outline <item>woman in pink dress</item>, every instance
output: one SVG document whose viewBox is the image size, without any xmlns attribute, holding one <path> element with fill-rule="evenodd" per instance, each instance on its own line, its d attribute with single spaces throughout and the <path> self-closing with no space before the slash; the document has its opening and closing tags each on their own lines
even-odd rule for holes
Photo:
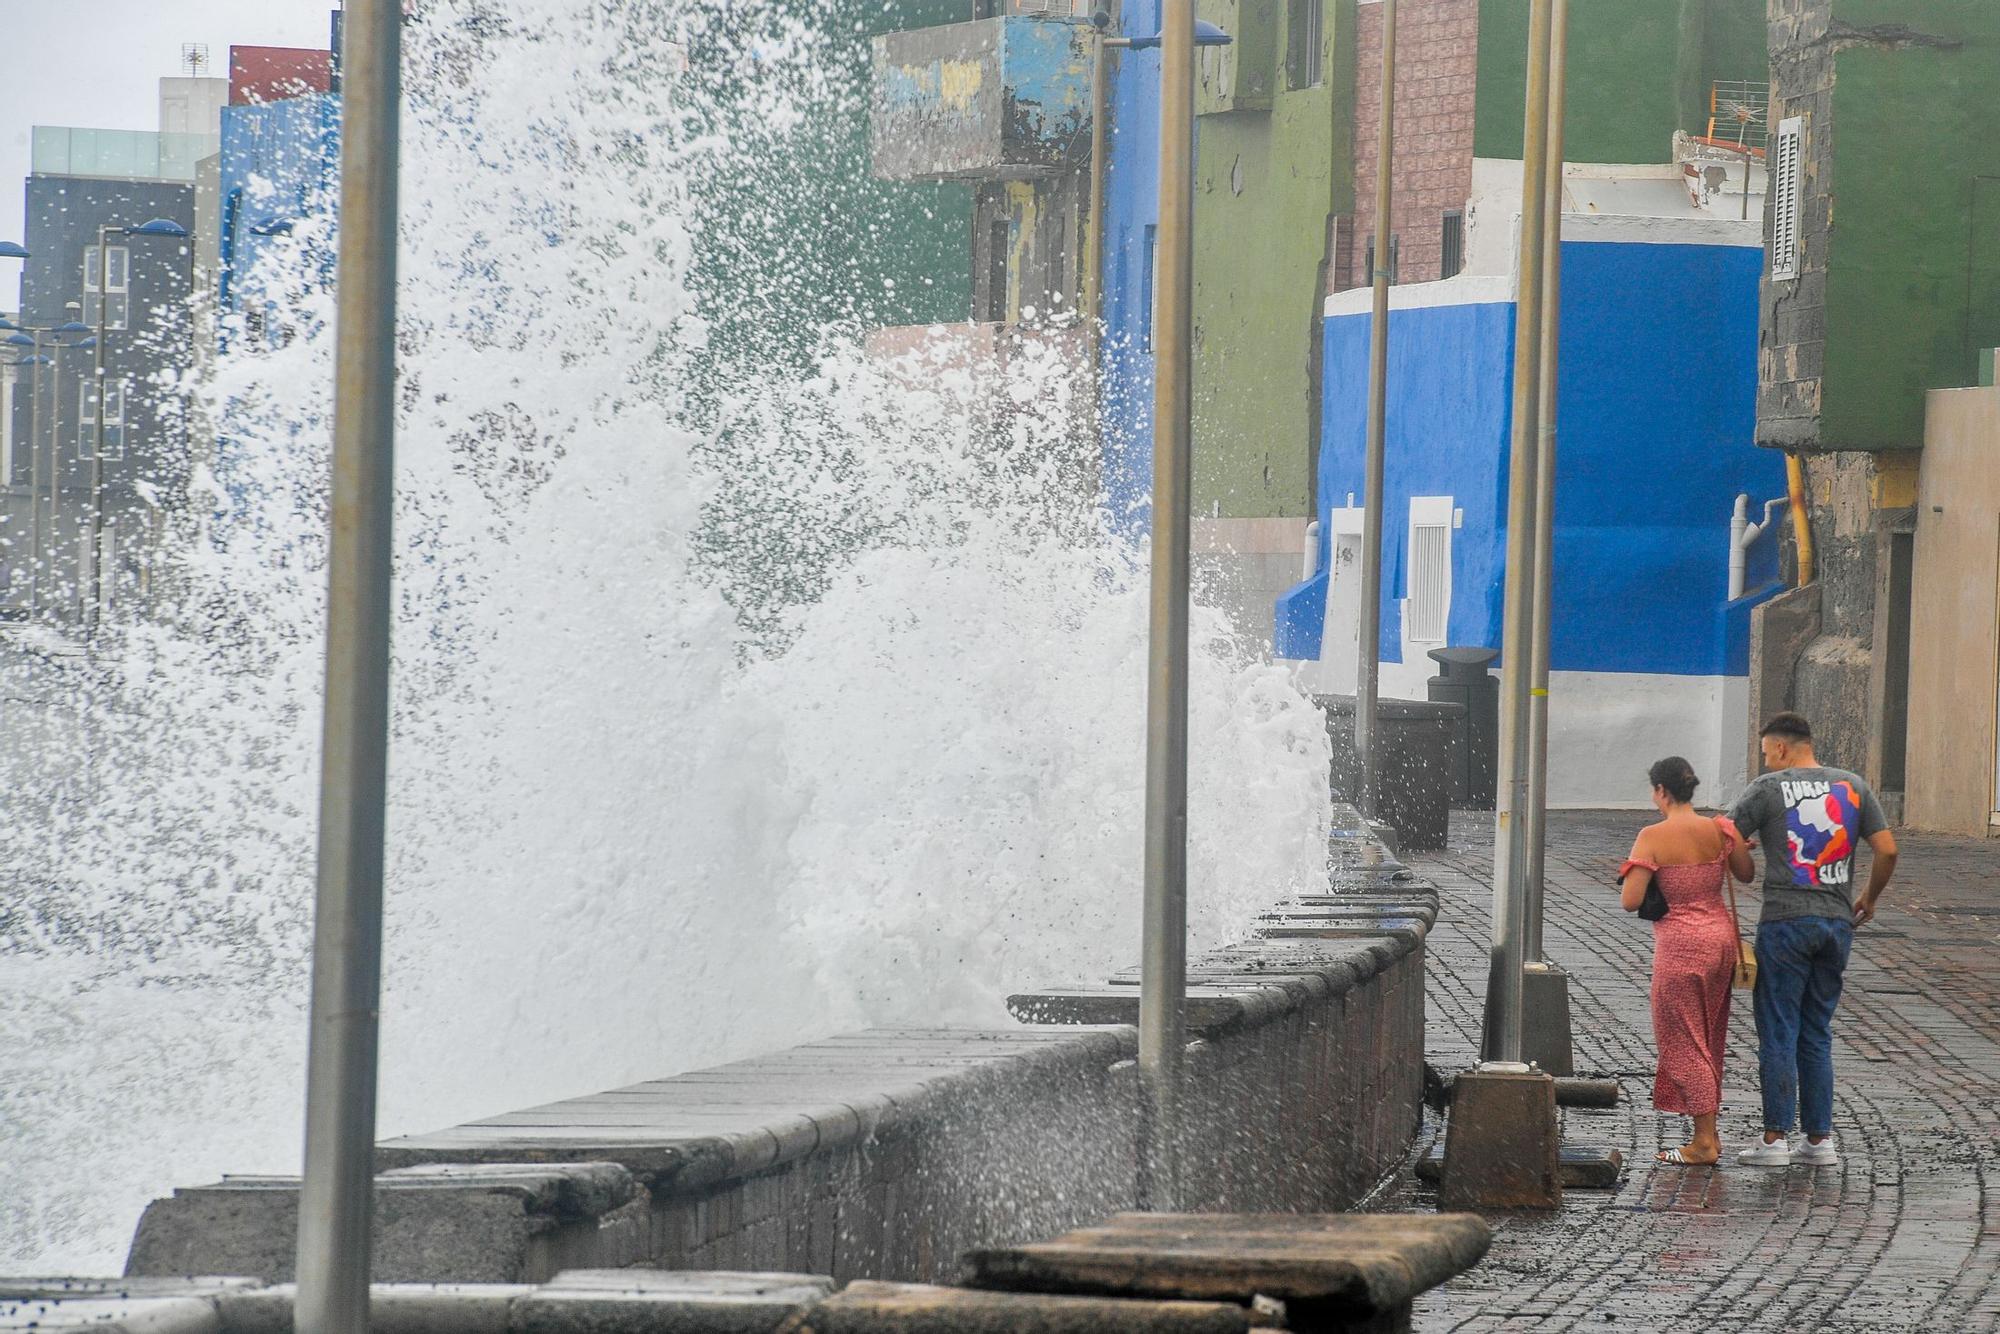
<svg viewBox="0 0 2000 1334">
<path fill-rule="evenodd" d="M 1652 765 L 1648 776 L 1660 821 L 1642 830 L 1620 872 L 1623 908 L 1638 912 L 1651 885 L 1657 885 L 1665 900 L 1666 914 L 1655 921 L 1651 1004 L 1658 1054 L 1653 1103 L 1659 1110 L 1691 1116 L 1695 1132 L 1687 1145 L 1658 1154 L 1661 1162 L 1689 1165 L 1715 1165 L 1721 1153 L 1717 1131 L 1732 980 L 1739 950 L 1736 919 L 1724 897 L 1726 875 L 1747 883 L 1755 871 L 1747 846 L 1724 817 L 1702 817 L 1692 806 L 1698 780 L 1687 760 L 1673 756 Z"/>
</svg>

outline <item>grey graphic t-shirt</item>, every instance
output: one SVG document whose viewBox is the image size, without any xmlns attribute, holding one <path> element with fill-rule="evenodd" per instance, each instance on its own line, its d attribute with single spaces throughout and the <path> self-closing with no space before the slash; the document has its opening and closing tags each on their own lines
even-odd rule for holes
<svg viewBox="0 0 2000 1334">
<path fill-rule="evenodd" d="M 1744 837 L 1760 839 L 1765 860 L 1763 922 L 1809 916 L 1849 918 L 1853 908 L 1855 855 L 1861 842 L 1888 827 L 1878 800 L 1864 780 L 1849 771 L 1819 766 L 1766 773 L 1752 782 L 1728 814 Z"/>
</svg>

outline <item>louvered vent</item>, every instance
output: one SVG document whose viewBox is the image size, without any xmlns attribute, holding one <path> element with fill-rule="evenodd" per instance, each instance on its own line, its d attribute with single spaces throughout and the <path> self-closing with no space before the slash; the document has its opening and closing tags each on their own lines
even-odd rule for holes
<svg viewBox="0 0 2000 1334">
<path fill-rule="evenodd" d="M 1802 118 L 1789 118 L 1779 123 L 1769 159 L 1773 197 L 1773 230 L 1771 246 L 1772 278 L 1778 281 L 1797 279 L 1799 271 Z"/>
<path fill-rule="evenodd" d="M 1448 524 L 1412 523 L 1406 636 L 1415 642 L 1441 642 L 1445 639 L 1450 599 L 1450 529 Z"/>
</svg>

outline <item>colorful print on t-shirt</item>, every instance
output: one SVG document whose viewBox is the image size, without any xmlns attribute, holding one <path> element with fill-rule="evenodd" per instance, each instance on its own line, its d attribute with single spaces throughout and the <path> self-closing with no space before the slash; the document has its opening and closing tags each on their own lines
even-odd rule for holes
<svg viewBox="0 0 2000 1334">
<path fill-rule="evenodd" d="M 1861 799 L 1852 783 L 1820 781 L 1781 781 L 1780 788 L 1785 803 L 1789 851 L 1794 883 L 1801 887 L 1845 887 L 1851 880 L 1855 843 L 1852 831 L 1861 823 Z"/>
</svg>

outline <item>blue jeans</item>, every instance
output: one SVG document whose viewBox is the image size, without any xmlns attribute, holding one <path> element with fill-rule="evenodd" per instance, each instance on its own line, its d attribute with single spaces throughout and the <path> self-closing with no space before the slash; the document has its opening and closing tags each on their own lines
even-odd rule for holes
<svg viewBox="0 0 2000 1334">
<path fill-rule="evenodd" d="M 1852 921 L 1825 917 L 1799 917 L 1760 924 L 1755 945 L 1758 973 L 1753 995 L 1765 1129 L 1788 1132 L 1801 1123 L 1808 1136 L 1824 1137 L 1832 1132 L 1833 1082 L 1831 1022 L 1839 1000 L 1853 937 Z"/>
</svg>

